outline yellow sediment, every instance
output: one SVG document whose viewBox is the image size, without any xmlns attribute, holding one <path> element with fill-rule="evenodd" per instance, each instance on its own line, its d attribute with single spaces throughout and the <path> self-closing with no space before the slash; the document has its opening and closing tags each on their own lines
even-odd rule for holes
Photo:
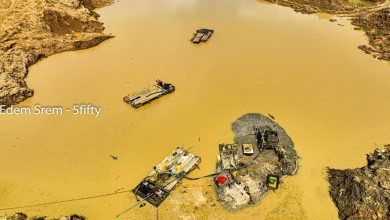
<svg viewBox="0 0 390 220">
<path fill-rule="evenodd" d="M 159 209 L 160 219 L 306 219 L 337 219 L 337 211 L 327 192 L 326 167 L 349 168 L 365 165 L 365 153 L 371 152 L 375 144 L 387 143 L 390 130 L 390 98 L 389 63 L 376 60 L 358 50 L 357 46 L 365 42 L 363 33 L 354 31 L 350 24 L 342 27 L 314 16 L 298 14 L 287 8 L 250 1 L 211 1 L 175 0 L 155 1 L 136 0 L 118 2 L 99 11 L 108 31 L 117 36 L 92 49 L 55 55 L 32 67 L 27 81 L 30 88 L 35 89 L 35 96 L 20 105 L 58 105 L 71 108 L 74 103 L 90 103 L 103 107 L 100 117 L 64 115 L 60 116 L 0 116 L 0 152 L 2 156 L 0 184 L 0 208 L 4 207 L 80 197 L 111 192 L 121 188 L 133 187 L 176 146 L 194 147 L 190 150 L 202 157 L 201 169 L 190 174 L 195 177 L 214 172 L 218 144 L 232 142 L 230 123 L 247 112 L 271 113 L 294 140 L 301 166 L 297 176 L 282 179 L 281 189 L 266 195 L 260 204 L 239 212 L 231 213 L 223 210 L 216 200 L 210 180 L 184 182 Z M 92 219 L 111 219 L 134 203 L 134 196 L 129 193 L 92 200 L 20 210 L 32 215 L 41 214 L 57 217 L 62 214 L 81 213 Z M 153 83 L 156 78 L 174 83 L 178 91 L 136 111 L 122 101 L 123 96 Z M 199 27 L 213 28 L 216 32 L 206 44 L 194 45 L 189 42 L 192 32 Z M 156 210 L 149 206 L 136 208 L 124 215 L 122 219 L 155 219 Z M 109 155 L 119 156 L 114 161 Z M 1 215 L 15 212 L 7 211 Z"/>
</svg>

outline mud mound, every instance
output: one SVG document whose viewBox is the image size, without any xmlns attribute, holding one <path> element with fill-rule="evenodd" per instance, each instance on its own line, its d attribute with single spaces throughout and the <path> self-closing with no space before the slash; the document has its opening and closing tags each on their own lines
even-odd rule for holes
<svg viewBox="0 0 390 220">
<path fill-rule="evenodd" d="M 243 116 L 238 119 L 232 124 L 232 128 L 234 135 L 234 143 L 230 145 L 220 144 L 220 159 L 217 163 L 217 173 L 219 173 L 215 180 L 216 189 L 218 197 L 223 207 L 231 211 L 241 209 L 260 202 L 262 197 L 270 188 L 267 183 L 269 174 L 278 177 L 295 175 L 298 169 L 298 157 L 292 141 L 283 128 L 274 121 L 267 117 L 257 113 L 251 113 Z M 253 146 L 253 152 L 250 154 L 245 154 L 243 149 L 245 145 Z M 224 183 L 220 183 L 219 178 L 224 178 Z"/>
<path fill-rule="evenodd" d="M 390 146 L 387 146 L 383 149 L 377 149 L 371 154 L 367 155 L 368 165 L 362 168 L 342 170 L 332 169 L 328 169 L 328 180 L 330 184 L 330 195 L 332 198 L 338 209 L 340 219 L 390 219 Z"/>
<path fill-rule="evenodd" d="M 361 14 L 353 19 L 352 24 L 358 26 L 364 30 L 369 39 L 369 45 L 364 45 L 358 47 L 369 54 L 372 54 L 374 58 L 386 60 L 390 60 L 390 8 L 384 8 L 379 10 L 371 12 L 367 14 Z"/>
<path fill-rule="evenodd" d="M 93 8 L 99 8 L 104 7 L 108 5 L 109 5 L 115 1 L 113 0 L 81 0 L 88 5 L 88 4 L 92 4 L 93 6 Z"/>
<path fill-rule="evenodd" d="M 61 35 L 70 34 L 73 32 L 80 32 L 99 33 L 104 30 L 103 24 L 99 22 L 94 20 L 88 21 L 83 20 L 77 17 L 73 17 L 68 14 L 64 13 L 54 10 L 45 10 L 43 13 L 43 21 L 49 26 L 52 33 Z"/>
<path fill-rule="evenodd" d="M 90 9 L 110 4 L 111 0 L 65 0 L 61 1 L 55 0 L 30 0 L 28 1 L 1 1 L 0 18 L 2 22 L 0 25 L 0 105 L 12 105 L 17 104 L 32 96 L 34 93 L 32 89 L 28 88 L 24 80 L 28 73 L 28 67 L 34 64 L 43 58 L 58 53 L 66 51 L 84 49 L 95 46 L 107 39 L 114 36 L 103 33 L 104 29 L 103 24 L 97 20 L 97 14 Z"/>
</svg>

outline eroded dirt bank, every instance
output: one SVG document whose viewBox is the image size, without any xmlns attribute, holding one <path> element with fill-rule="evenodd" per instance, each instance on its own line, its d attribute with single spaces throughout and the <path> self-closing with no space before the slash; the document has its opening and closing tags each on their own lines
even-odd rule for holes
<svg viewBox="0 0 390 220">
<path fill-rule="evenodd" d="M 390 2 L 387 0 L 326 0 L 328 1 L 318 0 L 309 1 L 305 0 L 266 0 L 266 1 L 285 6 L 293 8 L 295 11 L 308 14 L 323 12 L 336 15 L 348 16 L 351 17 L 352 23 L 360 29 L 364 30 L 369 41 L 369 45 L 360 45 L 358 48 L 378 59 L 386 60 L 390 61 Z"/>
<path fill-rule="evenodd" d="M 34 91 L 26 85 L 25 79 L 28 73 L 28 67 L 34 64 L 42 58 L 61 52 L 75 50 L 84 49 L 95 46 L 103 41 L 114 36 L 103 33 L 104 30 L 103 23 L 98 21 L 99 15 L 92 10 L 98 7 L 102 7 L 110 4 L 113 0 L 4 0 L 0 0 L 0 20 L 2 21 L 0 25 L 0 104 L 6 106 L 17 104 L 32 96 Z"/>
<path fill-rule="evenodd" d="M 360 168 L 343 170 L 333 169 L 328 169 L 328 180 L 330 183 L 330 194 L 338 209 L 340 219 L 390 219 L 390 168 L 390 144 L 381 149 L 377 149 L 371 154 L 367 154 L 367 166 Z"/>
</svg>

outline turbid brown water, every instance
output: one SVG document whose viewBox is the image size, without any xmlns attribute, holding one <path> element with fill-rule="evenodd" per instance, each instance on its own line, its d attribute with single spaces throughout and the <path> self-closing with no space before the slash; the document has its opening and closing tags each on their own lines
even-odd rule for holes
<svg viewBox="0 0 390 220">
<path fill-rule="evenodd" d="M 176 146 L 194 147 L 190 150 L 202 157 L 201 169 L 191 174 L 197 176 L 213 172 L 218 144 L 232 142 L 230 123 L 247 112 L 271 113 L 290 135 L 301 158 L 298 175 L 285 180 L 280 189 L 264 198 L 261 204 L 236 213 L 225 212 L 219 205 L 181 216 L 200 219 L 265 218 L 284 218 L 337 219 L 337 211 L 328 195 L 325 168 L 329 166 L 336 168 L 350 168 L 365 165 L 364 154 L 375 148 L 374 143 L 385 143 L 389 141 L 390 121 L 390 67 L 388 63 L 376 60 L 358 50 L 356 46 L 365 42 L 364 33 L 355 31 L 346 20 L 344 28 L 314 15 L 300 15 L 290 9 L 249 0 L 241 1 L 221 1 L 166 0 L 162 1 L 133 0 L 118 2 L 100 11 L 108 31 L 117 37 L 92 49 L 55 55 L 32 67 L 28 80 L 28 85 L 36 91 L 35 96 L 21 105 L 58 105 L 69 107 L 76 103 L 91 103 L 102 106 L 101 117 L 64 115 L 60 116 L 0 116 L 2 127 L 0 134 L 1 151 L 0 208 L 5 207 L 73 198 L 115 191 L 116 189 L 133 187 L 146 175 L 149 170 Z M 19 210 L 32 214 L 44 214 L 52 216 L 77 212 L 94 219 L 112 219 L 135 201 L 131 193 L 99 199 Z M 177 88 L 176 92 L 136 111 L 123 103 L 122 96 L 150 84 L 157 78 L 174 83 Z M 189 39 L 195 29 L 204 26 L 214 28 L 216 32 L 208 43 L 200 45 L 190 44 Z M 127 219 L 142 218 L 154 219 L 155 210 L 149 206 L 129 212 L 121 218 Z M 170 219 L 180 212 L 171 200 L 159 207 L 160 219 Z M 194 184 L 198 186 L 205 183 L 184 181 L 183 185 Z M 119 159 L 114 161 L 108 155 L 116 155 Z M 0 215 L 15 212 L 7 211 Z"/>
</svg>

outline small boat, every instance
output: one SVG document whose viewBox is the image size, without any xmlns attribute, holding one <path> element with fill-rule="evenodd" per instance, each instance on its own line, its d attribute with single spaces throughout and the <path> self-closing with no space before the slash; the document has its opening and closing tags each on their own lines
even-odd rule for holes
<svg viewBox="0 0 390 220">
<path fill-rule="evenodd" d="M 200 33 L 194 33 L 194 35 L 192 39 L 190 40 L 194 43 L 200 43 L 204 35 Z"/>
<path fill-rule="evenodd" d="M 148 87 L 145 89 L 132 95 L 125 96 L 123 99 L 126 103 L 130 104 L 133 108 L 138 108 L 160 97 L 171 93 L 175 91 L 175 86 L 169 83 L 166 83 L 160 80 L 156 80 L 156 84 Z"/>
<path fill-rule="evenodd" d="M 197 44 L 201 42 L 205 42 L 211 37 L 214 32 L 214 30 L 210 29 L 203 28 L 196 30 L 196 31 L 191 39 L 192 42 Z"/>
<path fill-rule="evenodd" d="M 162 162 L 155 166 L 148 176 L 141 181 L 133 190 L 134 194 L 140 197 L 154 206 L 157 207 L 167 198 L 169 194 L 182 179 L 190 172 L 198 166 L 201 161 L 200 157 L 181 148 L 176 148 L 171 154 L 164 158 Z"/>
</svg>

